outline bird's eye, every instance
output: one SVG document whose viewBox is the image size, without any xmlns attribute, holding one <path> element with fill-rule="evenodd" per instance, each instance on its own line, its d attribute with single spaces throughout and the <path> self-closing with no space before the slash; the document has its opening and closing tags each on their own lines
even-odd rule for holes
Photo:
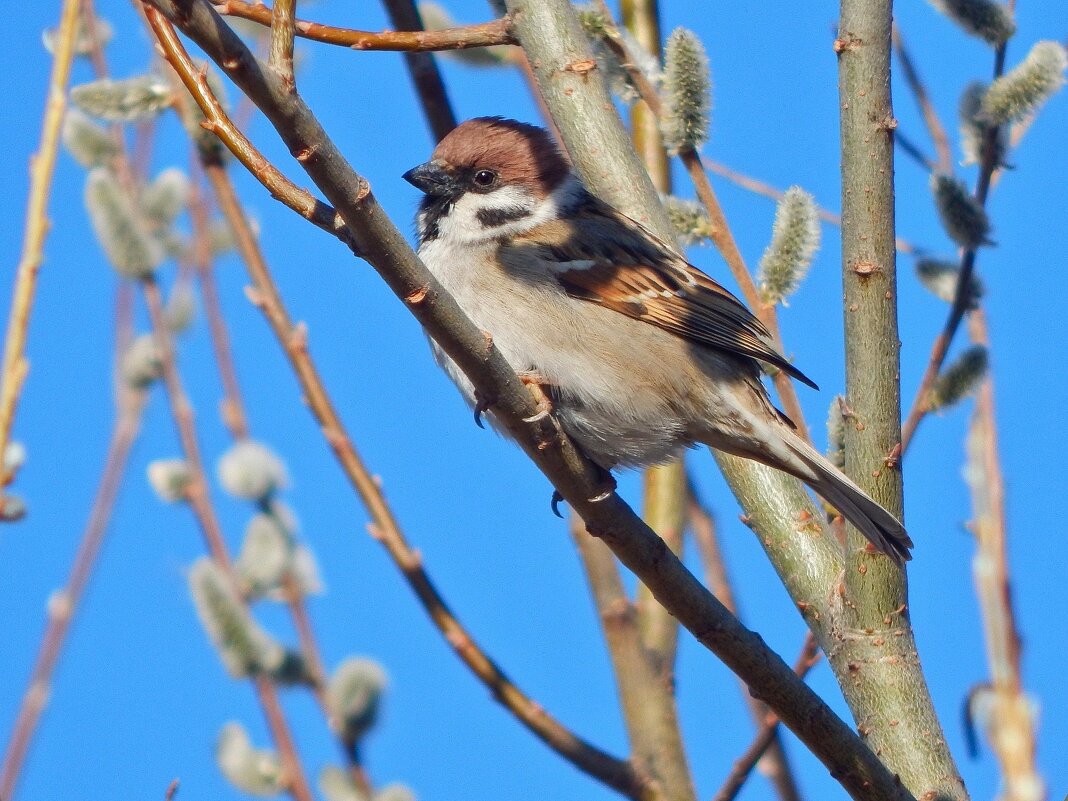
<svg viewBox="0 0 1068 801">
<path fill-rule="evenodd" d="M 473 181 L 478 187 L 487 188 L 493 186 L 497 180 L 497 174 L 493 171 L 484 169 L 476 171 L 473 177 Z"/>
</svg>

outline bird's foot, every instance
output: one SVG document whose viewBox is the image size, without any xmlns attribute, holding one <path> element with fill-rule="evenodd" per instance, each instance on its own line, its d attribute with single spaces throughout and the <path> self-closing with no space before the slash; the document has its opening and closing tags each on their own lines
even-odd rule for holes
<svg viewBox="0 0 1068 801">
<path fill-rule="evenodd" d="M 616 490 L 618 485 L 611 472 L 595 464 L 598 475 L 597 491 L 587 500 L 591 503 L 596 503 L 604 500 L 611 496 Z M 558 505 L 565 500 L 559 491 L 554 489 L 551 499 L 551 508 L 555 516 L 563 518 Z"/>
<path fill-rule="evenodd" d="M 522 383 L 528 386 L 538 405 L 538 412 L 531 416 L 523 419 L 526 422 L 531 423 L 540 421 L 548 417 L 553 412 L 553 404 L 549 392 L 553 386 L 538 371 L 532 370 L 521 371 L 517 374 Z"/>
</svg>

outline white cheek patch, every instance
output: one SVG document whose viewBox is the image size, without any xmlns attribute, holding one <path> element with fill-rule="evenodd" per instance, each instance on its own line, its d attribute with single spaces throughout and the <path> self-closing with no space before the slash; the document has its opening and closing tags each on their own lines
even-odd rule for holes
<svg viewBox="0 0 1068 801">
<path fill-rule="evenodd" d="M 457 243 L 483 243 L 503 237 L 518 235 L 541 224 L 558 218 L 580 187 L 573 177 L 566 180 L 548 196 L 539 200 L 527 189 L 515 186 L 504 186 L 486 194 L 467 192 L 456 200 L 448 214 L 438 222 L 441 237 Z"/>
</svg>

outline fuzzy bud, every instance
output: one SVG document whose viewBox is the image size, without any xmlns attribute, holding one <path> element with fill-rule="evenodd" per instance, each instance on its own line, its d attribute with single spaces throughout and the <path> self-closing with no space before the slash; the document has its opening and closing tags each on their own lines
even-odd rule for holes
<svg viewBox="0 0 1068 801">
<path fill-rule="evenodd" d="M 132 389 L 145 389 L 162 376 L 162 363 L 160 354 L 154 335 L 146 333 L 135 338 L 124 351 L 120 361 L 120 374 L 124 382 Z"/>
<path fill-rule="evenodd" d="M 192 475 L 189 465 L 184 459 L 176 459 L 154 460 L 147 467 L 147 477 L 150 485 L 161 500 L 167 503 L 173 503 L 186 500 L 188 488 L 192 482 Z"/>
<path fill-rule="evenodd" d="M 239 722 L 229 722 L 221 729 L 216 745 L 216 760 L 220 770 L 229 782 L 239 789 L 249 794 L 262 797 L 271 797 L 285 792 L 282 767 L 279 757 L 271 750 L 254 748 L 247 732 Z"/>
<path fill-rule="evenodd" d="M 318 779 L 318 785 L 321 793 L 327 801 L 370 801 L 358 789 L 347 772 L 339 767 L 331 765 L 322 769 Z"/>
<path fill-rule="evenodd" d="M 217 565 L 209 558 L 200 558 L 189 571 L 189 586 L 201 621 L 217 650 L 228 672 L 235 678 L 257 675 L 272 675 L 285 665 L 287 657 L 285 649 L 258 626 L 234 591 L 230 582 Z"/>
<path fill-rule="evenodd" d="M 664 115 L 660 123 L 665 145 L 672 154 L 689 149 L 698 149 L 709 137 L 711 106 L 711 79 L 708 59 L 704 48 L 697 36 L 692 31 L 679 27 L 668 38 L 665 52 L 664 87 Z"/>
<path fill-rule="evenodd" d="M 169 331 L 173 334 L 180 334 L 186 331 L 196 317 L 197 309 L 196 295 L 187 281 L 179 281 L 171 289 L 164 311 L 164 319 Z"/>
<path fill-rule="evenodd" d="M 974 249 L 982 245 L 992 244 L 989 238 L 990 226 L 985 210 L 973 197 L 961 182 L 949 175 L 931 175 L 931 185 L 940 219 L 947 234 L 960 246 L 970 249 Z"/>
<path fill-rule="evenodd" d="M 17 522 L 23 519 L 26 515 L 28 510 L 25 501 L 21 498 L 15 495 L 9 494 L 0 495 L 0 522 Z"/>
<path fill-rule="evenodd" d="M 374 794 L 372 801 L 416 801 L 416 797 L 413 791 L 405 785 L 398 783 L 393 783 L 381 789 Z"/>
<path fill-rule="evenodd" d="M 778 205 L 773 228 L 772 239 L 761 260 L 757 279 L 765 302 L 770 304 L 785 303 L 785 299 L 795 291 L 806 274 L 820 242 L 820 226 L 815 202 L 812 196 L 797 186 L 788 189 Z"/>
<path fill-rule="evenodd" d="M 992 144 L 996 151 L 992 154 L 994 164 L 1000 166 L 1004 164 L 1004 158 L 1009 146 L 1009 131 L 1007 127 L 994 125 L 982 110 L 983 100 L 988 88 L 986 84 L 979 80 L 968 85 L 962 95 L 959 105 L 959 113 L 961 146 L 964 157 L 963 164 L 978 164 L 984 160 L 983 152 L 992 131 L 993 135 Z"/>
<path fill-rule="evenodd" d="M 61 135 L 63 143 L 67 150 L 82 167 L 90 168 L 109 165 L 118 154 L 119 150 L 115 140 L 105 128 L 92 121 L 87 115 L 75 108 L 71 108 L 65 113 Z"/>
<path fill-rule="evenodd" d="M 327 690 L 327 697 L 333 719 L 340 736 L 350 749 L 354 749 L 359 741 L 376 723 L 381 697 L 386 685 L 386 674 L 378 663 L 368 659 L 350 657 L 339 666 L 330 679 Z"/>
<path fill-rule="evenodd" d="M 703 205 L 696 201 L 686 200 L 670 195 L 663 195 L 661 198 L 665 211 L 678 239 L 683 246 L 689 246 L 703 243 L 712 237 L 712 226 L 706 210 Z"/>
<path fill-rule="evenodd" d="M 941 372 L 933 384 L 927 398 L 926 405 L 929 412 L 947 409 L 966 397 L 976 388 L 986 375 L 988 368 L 988 354 L 986 348 L 979 344 L 966 349 L 957 360 Z"/>
<path fill-rule="evenodd" d="M 292 529 L 282 522 L 280 515 L 260 513 L 253 517 L 246 528 L 241 551 L 235 563 L 235 570 L 250 597 L 261 597 L 278 591 L 282 586 L 286 575 L 291 569 L 294 552 Z"/>
<path fill-rule="evenodd" d="M 122 80 L 102 79 L 72 88 L 70 95 L 71 101 L 89 115 L 113 122 L 132 122 L 146 119 L 154 116 L 171 105 L 173 98 L 171 86 L 158 75 L 148 74 Z"/>
<path fill-rule="evenodd" d="M 1021 119 L 1037 111 L 1065 82 L 1064 73 L 1068 65 L 1068 53 L 1059 43 L 1052 41 L 1041 41 L 1034 45 L 1025 60 L 1018 66 L 992 83 L 982 99 L 982 111 L 993 124 L 1003 124 Z"/>
<path fill-rule="evenodd" d="M 935 8 L 953 21 L 966 32 L 996 46 L 1004 43 L 1015 33 L 1016 27 L 1012 14 L 1008 7 L 992 0 L 928 0 Z"/>
<path fill-rule="evenodd" d="M 284 464 L 274 452 L 262 444 L 249 440 L 245 440 L 235 444 L 220 458 L 217 467 L 217 472 L 220 482 L 225 490 L 236 497 L 253 501 L 263 501 L 287 485 L 288 479 Z"/>
<path fill-rule="evenodd" d="M 2 457 L 2 470 L 4 475 L 11 475 L 18 471 L 25 464 L 27 457 L 27 450 L 23 443 L 16 441 L 9 441 L 4 450 Z"/>
<path fill-rule="evenodd" d="M 470 66 L 485 67 L 506 66 L 513 62 L 513 48 L 506 45 L 498 45 L 486 47 L 468 47 L 442 51 L 441 56 Z M 420 2 L 417 7 L 425 31 L 441 30 L 458 26 L 456 22 L 445 8 L 436 2 Z"/>
<path fill-rule="evenodd" d="M 164 259 L 163 248 L 148 232 L 144 223 L 114 176 L 107 168 L 97 167 L 87 175 L 85 190 L 85 202 L 94 231 L 108 259 L 116 271 L 124 277 L 137 280 L 149 277 Z"/>
<path fill-rule="evenodd" d="M 113 36 L 113 27 L 105 20 L 98 17 L 94 18 L 91 32 L 84 16 L 79 14 L 73 47 L 74 56 L 85 56 L 90 55 L 96 45 L 102 48 L 108 44 Z M 58 29 L 46 29 L 41 36 L 45 48 L 50 54 L 55 54 L 55 45 Z"/>
<path fill-rule="evenodd" d="M 140 200 L 140 208 L 144 218 L 154 230 L 164 230 L 169 229 L 188 204 L 190 193 L 189 179 L 181 169 L 171 167 L 161 172 L 142 192 Z"/>
<path fill-rule="evenodd" d="M 838 469 L 845 469 L 845 428 L 846 424 L 843 409 L 844 397 L 840 395 L 832 399 L 828 412 L 827 427 L 827 434 L 828 444 L 827 457 Z"/>
<path fill-rule="evenodd" d="M 925 258 L 919 260 L 916 264 L 917 276 L 925 288 L 937 297 L 946 302 L 951 303 L 955 301 L 960 275 L 959 267 L 955 264 L 934 259 Z M 979 277 L 973 273 L 970 282 L 968 293 L 967 308 L 972 309 L 976 308 L 983 294 L 983 288 Z"/>
</svg>

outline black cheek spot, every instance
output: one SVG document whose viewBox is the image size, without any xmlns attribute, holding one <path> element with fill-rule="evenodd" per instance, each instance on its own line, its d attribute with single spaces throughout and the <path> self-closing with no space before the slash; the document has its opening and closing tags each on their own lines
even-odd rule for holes
<svg viewBox="0 0 1068 801">
<path fill-rule="evenodd" d="M 479 223 L 485 228 L 494 228 L 529 217 L 531 214 L 531 210 L 520 207 L 512 207 L 500 209 L 485 208 L 477 211 L 476 216 Z"/>
</svg>

